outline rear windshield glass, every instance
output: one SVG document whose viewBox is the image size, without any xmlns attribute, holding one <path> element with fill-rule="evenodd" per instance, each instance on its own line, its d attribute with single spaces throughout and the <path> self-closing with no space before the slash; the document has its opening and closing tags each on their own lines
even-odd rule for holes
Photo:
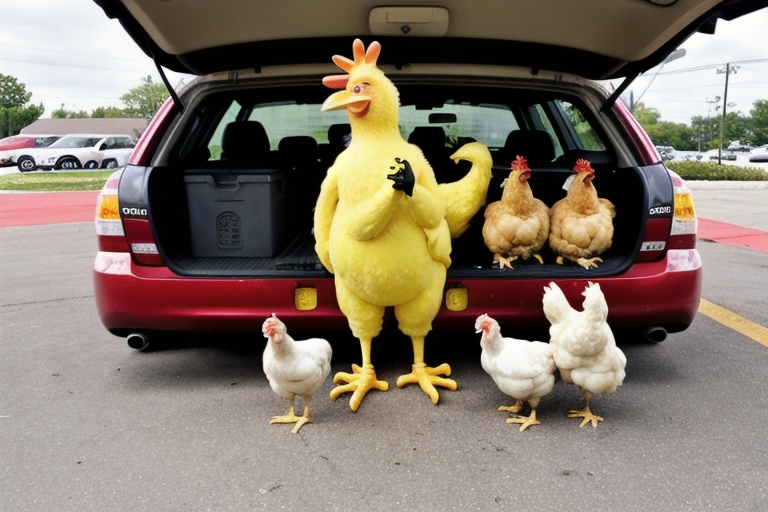
<svg viewBox="0 0 768 512">
<path fill-rule="evenodd" d="M 547 97 L 517 97 L 514 92 L 508 92 L 506 96 L 500 95 L 498 90 L 492 90 L 488 101 L 482 101 L 483 95 L 474 90 L 470 98 L 455 97 L 426 101 L 404 102 L 402 92 L 399 116 L 399 128 L 403 138 L 418 145 L 417 136 L 429 133 L 430 140 L 442 139 L 446 148 L 456 148 L 470 141 L 477 141 L 489 147 L 492 153 L 501 152 L 508 140 L 510 133 L 521 131 L 536 131 L 549 133 L 553 148 L 551 156 L 552 162 L 570 151 L 579 150 L 602 151 L 606 148 L 588 110 L 574 102 L 566 99 Z M 201 142 L 207 146 L 208 160 L 220 160 L 222 151 L 222 138 L 226 127 L 232 123 L 244 121 L 258 121 L 266 132 L 271 151 L 277 151 L 282 140 L 288 137 L 308 136 L 313 138 L 322 152 L 323 146 L 330 144 L 329 132 L 337 125 L 348 125 L 349 121 L 345 110 L 321 112 L 322 98 L 311 101 L 284 100 L 278 101 L 259 101 L 245 96 L 245 100 L 233 99 L 224 103 L 212 129 L 206 129 L 207 136 Z"/>
</svg>

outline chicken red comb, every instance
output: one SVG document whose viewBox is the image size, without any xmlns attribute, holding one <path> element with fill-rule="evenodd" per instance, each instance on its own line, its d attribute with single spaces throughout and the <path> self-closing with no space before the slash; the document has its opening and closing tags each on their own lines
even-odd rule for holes
<svg viewBox="0 0 768 512">
<path fill-rule="evenodd" d="M 589 172 L 593 173 L 595 171 L 591 167 L 590 162 L 585 159 L 578 159 L 575 164 L 574 169 L 577 173 L 584 172 Z"/>
<path fill-rule="evenodd" d="M 376 62 L 381 50 L 381 45 L 377 41 L 373 41 L 366 50 L 363 42 L 359 39 L 355 39 L 353 43 L 353 52 L 354 60 L 351 60 L 346 57 L 339 55 L 334 55 L 332 58 L 333 62 L 342 70 L 349 73 L 356 67 L 365 64 L 376 66 Z M 345 89 L 347 85 L 349 77 L 348 75 L 334 75 L 323 78 L 323 84 L 332 89 Z"/>
<path fill-rule="evenodd" d="M 511 166 L 511 170 L 514 171 L 518 170 L 521 171 L 529 171 L 530 169 L 525 158 L 520 155 L 517 155 L 516 159 L 512 162 Z"/>
</svg>

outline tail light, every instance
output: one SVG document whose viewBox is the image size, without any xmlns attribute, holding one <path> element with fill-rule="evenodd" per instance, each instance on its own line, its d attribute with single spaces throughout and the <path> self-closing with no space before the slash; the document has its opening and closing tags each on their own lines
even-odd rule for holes
<svg viewBox="0 0 768 512">
<path fill-rule="evenodd" d="M 118 170 L 108 178 L 97 199 L 95 217 L 95 228 L 97 236 L 98 246 L 99 251 L 110 252 L 128 252 L 128 248 L 120 215 L 118 199 L 118 184 L 123 170 Z"/>
<path fill-rule="evenodd" d="M 698 221 L 696 215 L 692 194 L 690 190 L 680 176 L 670 170 L 674 191 L 674 208 L 667 255 L 667 270 L 671 272 L 695 270 L 701 268 L 702 264 L 699 253 L 696 248 Z"/>
<path fill-rule="evenodd" d="M 120 180 L 124 171 L 121 169 L 112 174 L 108 179 L 97 199 L 96 216 L 95 224 L 98 241 L 98 247 L 100 252 L 119 252 L 131 254 L 135 263 L 141 265 L 162 266 L 164 263 L 157 249 L 151 227 L 145 212 L 134 212 L 135 208 L 125 208 L 121 211 L 118 195 L 118 188 Z"/>
<path fill-rule="evenodd" d="M 677 249 L 692 249 L 696 247 L 698 221 L 696 215 L 694 203 L 691 191 L 680 176 L 675 173 L 670 171 L 672 179 L 674 191 L 674 209 L 668 249 L 672 250 Z"/>
</svg>

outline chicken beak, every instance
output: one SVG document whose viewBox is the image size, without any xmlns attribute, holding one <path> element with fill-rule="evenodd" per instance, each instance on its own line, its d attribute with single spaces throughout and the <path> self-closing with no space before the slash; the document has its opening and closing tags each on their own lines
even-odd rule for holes
<svg viewBox="0 0 768 512">
<path fill-rule="evenodd" d="M 346 107 L 351 114 L 357 117 L 363 117 L 367 113 L 370 106 L 370 98 L 363 95 L 356 95 L 346 90 L 342 90 L 333 94 L 326 99 L 321 108 L 323 112 L 342 108 Z"/>
</svg>

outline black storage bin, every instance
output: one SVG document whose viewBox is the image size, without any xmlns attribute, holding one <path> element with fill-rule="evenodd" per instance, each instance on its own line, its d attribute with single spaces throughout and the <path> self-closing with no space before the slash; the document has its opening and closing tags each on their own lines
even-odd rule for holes
<svg viewBox="0 0 768 512">
<path fill-rule="evenodd" d="M 284 228 L 284 174 L 277 170 L 195 170 L 188 171 L 184 178 L 187 192 L 191 229 L 192 252 L 194 257 L 273 257 L 282 249 Z"/>
</svg>

